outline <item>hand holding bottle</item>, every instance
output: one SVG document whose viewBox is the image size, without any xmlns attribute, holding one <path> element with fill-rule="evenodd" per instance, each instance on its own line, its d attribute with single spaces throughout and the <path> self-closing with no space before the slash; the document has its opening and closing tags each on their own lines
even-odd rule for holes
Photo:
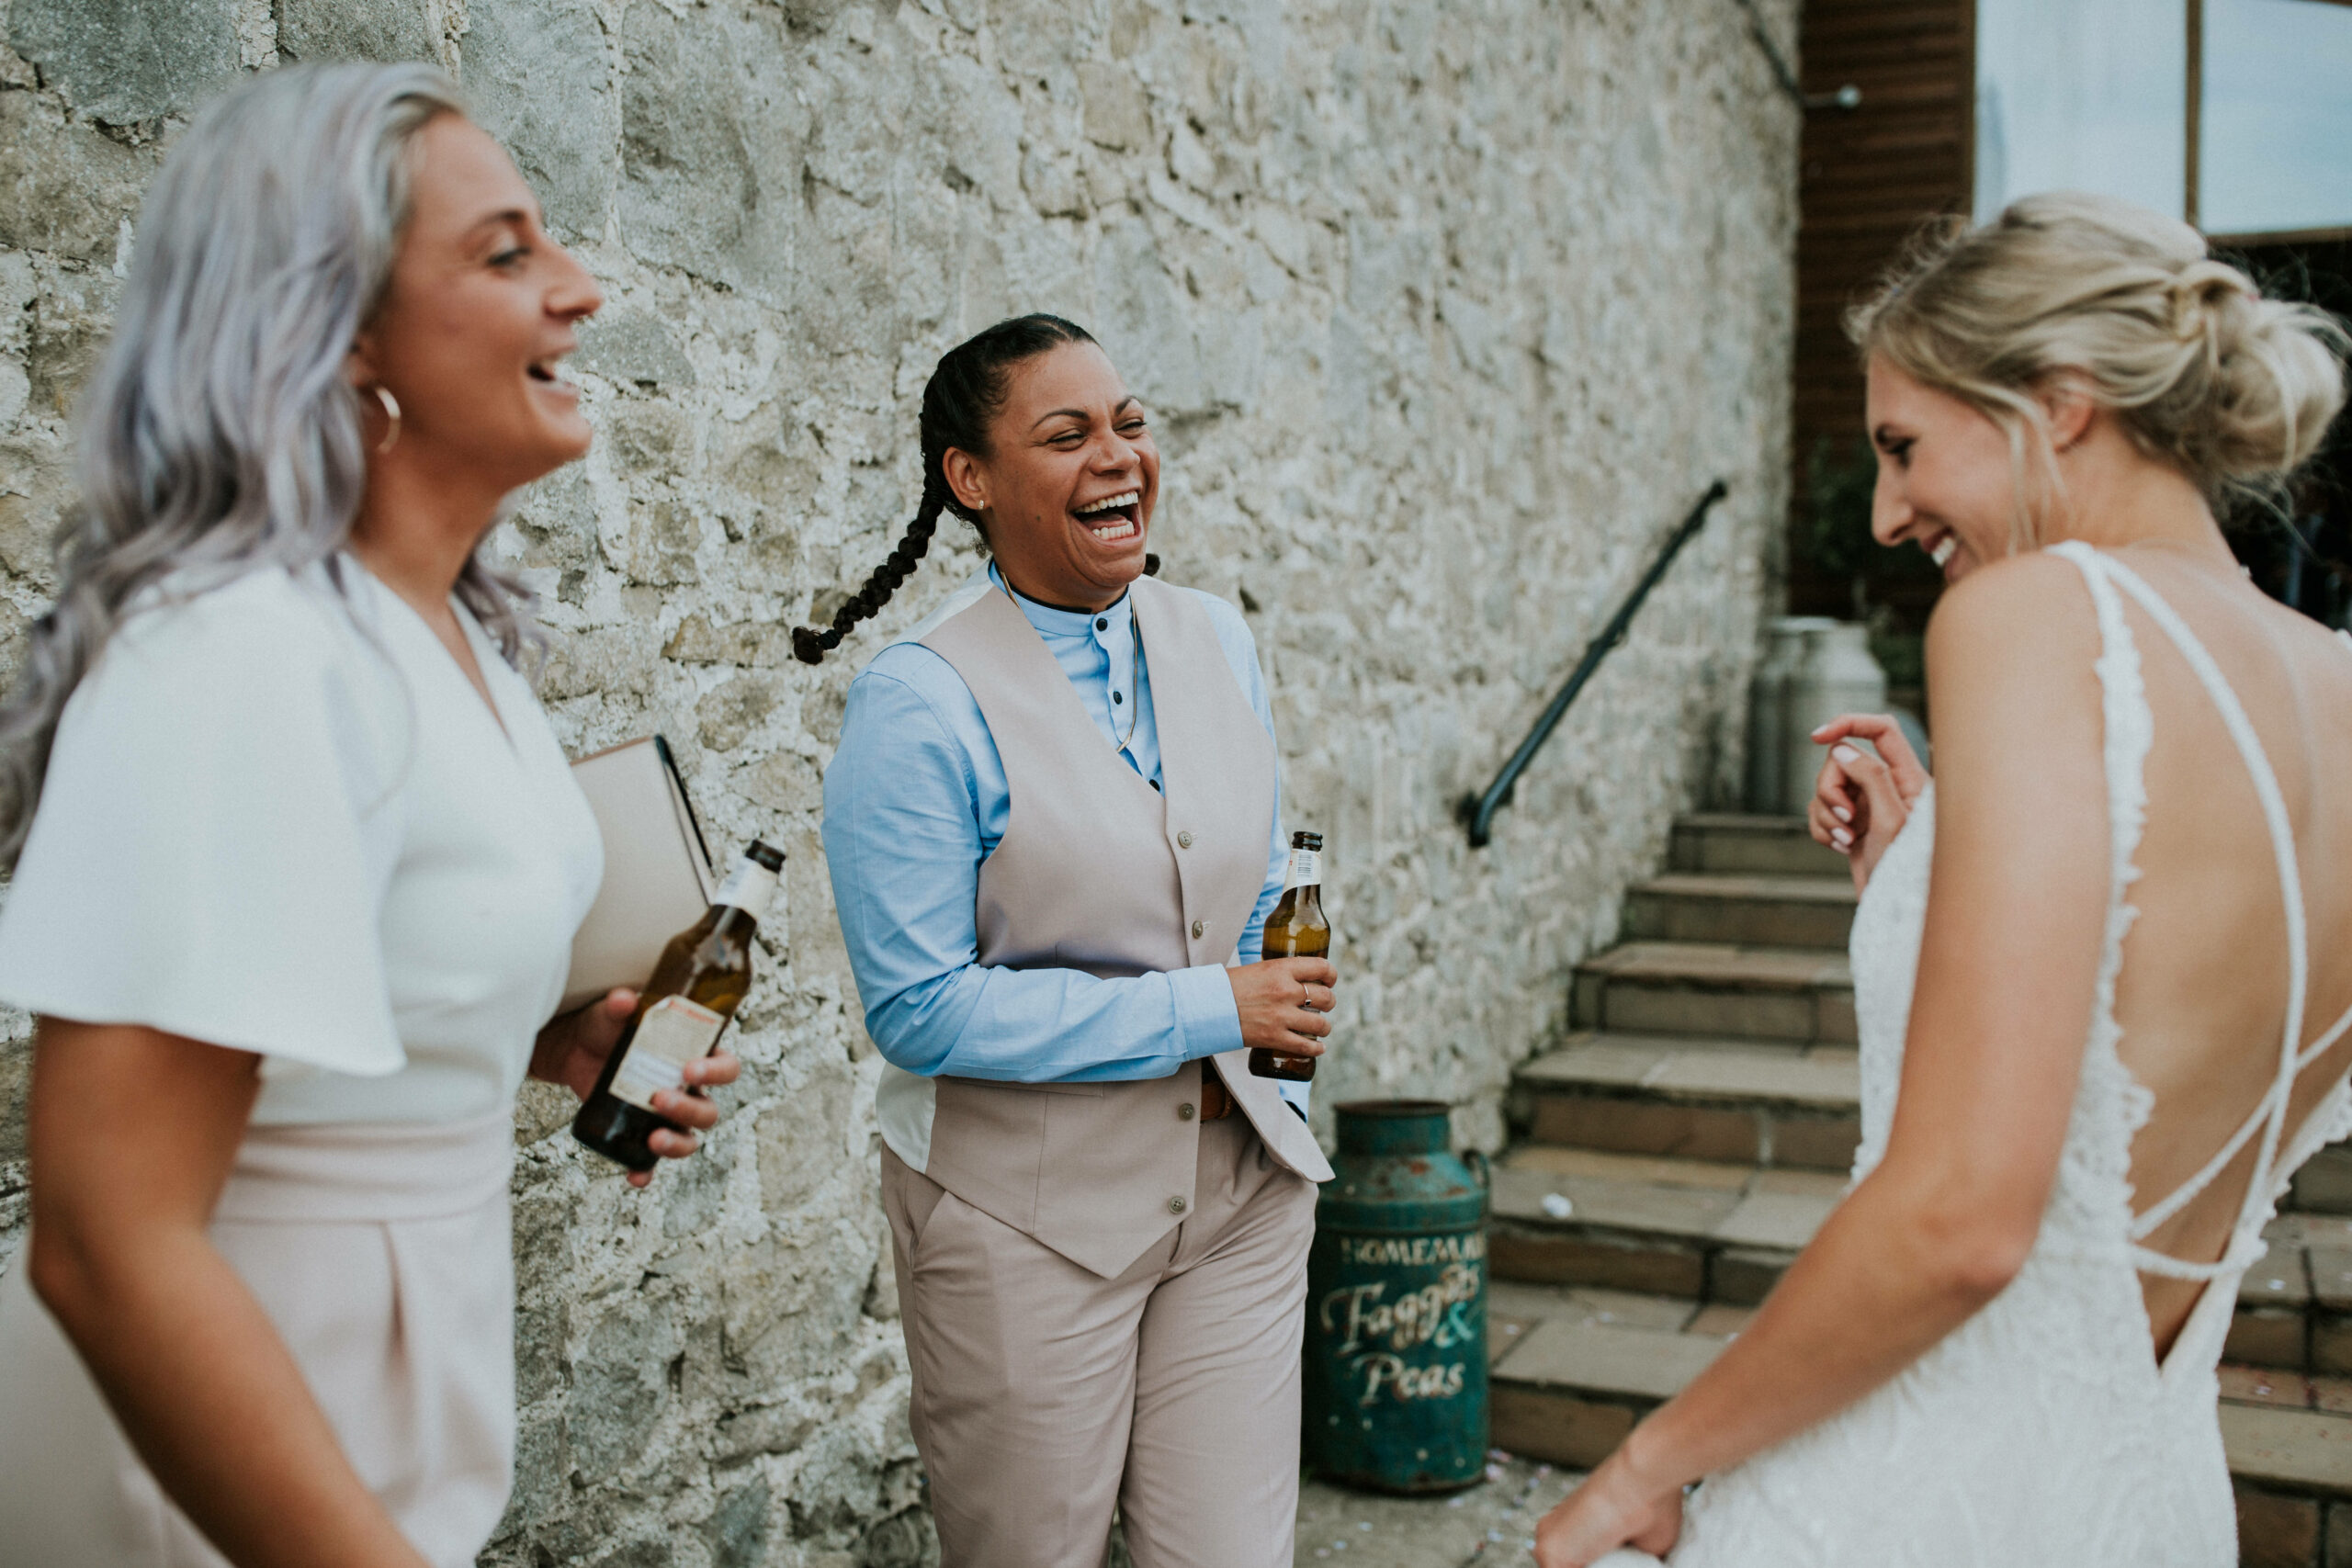
<svg viewBox="0 0 2352 1568">
<path fill-rule="evenodd" d="M 639 999 L 637 991 L 616 987 L 603 998 L 553 1019 L 539 1032 L 531 1066 L 532 1077 L 570 1089 L 584 1101 L 593 1092 L 612 1051 L 625 1031 Z M 716 1125 L 719 1111 L 704 1094 L 708 1089 L 734 1082 L 741 1074 L 741 1060 L 723 1048 L 683 1067 L 684 1087 L 654 1095 L 654 1110 L 683 1130 L 658 1129 L 649 1141 L 653 1151 L 663 1158 L 684 1158 L 699 1150 L 699 1134 Z M 641 1187 L 652 1180 L 652 1171 L 630 1171 L 628 1183 Z"/>
<path fill-rule="evenodd" d="M 1275 963 L 1318 964 L 1317 971 L 1292 971 L 1285 978 L 1306 986 L 1304 998 L 1292 1004 L 1293 1012 L 1329 1013 L 1337 972 L 1328 962 L 1331 931 L 1320 904 L 1322 834 L 1303 829 L 1292 834 L 1283 895 L 1264 923 L 1261 967 L 1272 967 Z M 1243 1018 L 1244 1042 L 1251 1046 L 1248 1068 L 1253 1076 L 1299 1082 L 1311 1081 L 1322 1046 L 1303 1050 L 1292 1043 L 1303 1036 L 1329 1034 L 1329 1019 L 1317 1018 L 1312 1028 L 1295 1018 L 1274 1020 L 1275 1032 L 1262 1041 L 1250 1035 L 1250 1020 L 1245 1008 Z"/>
<path fill-rule="evenodd" d="M 1330 1032 L 1337 970 L 1326 958 L 1293 957 L 1267 960 L 1226 970 L 1236 998 L 1244 1046 L 1285 1056 L 1311 1059 L 1324 1052 L 1320 1039 Z"/>
</svg>

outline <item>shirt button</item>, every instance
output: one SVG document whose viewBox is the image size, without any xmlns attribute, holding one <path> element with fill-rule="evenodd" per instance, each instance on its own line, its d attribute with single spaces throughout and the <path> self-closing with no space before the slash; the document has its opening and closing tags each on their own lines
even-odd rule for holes
<svg viewBox="0 0 2352 1568">
<path fill-rule="evenodd" d="M 1181 1196 L 1171 1198 L 1169 1201 L 1168 1207 L 1171 1213 L 1181 1214 L 1185 1212 L 1187 1205 L 1186 1200 Z"/>
<path fill-rule="evenodd" d="M 1109 623 L 1106 618 L 1098 618 L 1095 623 L 1096 628 L 1100 630 L 1107 630 Z"/>
<path fill-rule="evenodd" d="M 1193 844 L 1193 837 L 1188 829 L 1178 833 L 1177 840 L 1180 848 L 1189 849 Z"/>
<path fill-rule="evenodd" d="M 1196 1113 L 1196 1107 L 1192 1103 L 1187 1102 L 1180 1105 L 1177 1111 L 1180 1121 L 1190 1121 L 1193 1119 Z"/>
<path fill-rule="evenodd" d="M 1124 698 L 1121 693 L 1114 691 L 1113 694 L 1113 698 L 1114 705 L 1119 704 L 1123 704 Z"/>
<path fill-rule="evenodd" d="M 1192 923 L 1191 933 L 1195 938 L 1199 938 L 1204 935 L 1205 930 L 1205 921 L 1197 919 Z"/>
</svg>

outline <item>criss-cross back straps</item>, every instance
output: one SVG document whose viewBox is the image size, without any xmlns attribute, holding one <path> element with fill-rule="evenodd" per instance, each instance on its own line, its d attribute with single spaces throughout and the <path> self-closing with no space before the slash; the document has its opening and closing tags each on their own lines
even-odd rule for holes
<svg viewBox="0 0 2352 1568">
<path fill-rule="evenodd" d="M 2241 702 L 2199 638 L 2155 591 L 2124 564 L 2081 545 L 2056 547 L 2083 569 L 2097 598 L 2111 584 L 2132 596 L 2175 645 L 2212 701 L 2245 763 L 2261 805 L 2276 858 L 2289 943 L 2290 987 L 2277 1071 L 2271 1086 L 2241 1126 L 2205 1166 L 2166 1197 L 2133 1219 L 2130 1233 L 2139 1265 L 2144 1271 L 2183 1278 L 2213 1278 L 2247 1262 L 2261 1242 L 2253 1220 L 2267 1205 L 2294 1083 L 2298 1075 L 2352 1029 L 2350 1010 L 2309 1047 L 2300 1047 L 2309 985 L 2308 935 L 2299 864 L 2288 812 L 2274 771 Z M 2137 1245 L 2207 1188 L 2258 1133 L 2263 1136 L 2255 1169 L 2225 1257 L 2212 1264 L 2189 1263 Z M 2131 635 L 2118 617 L 2101 614 L 2102 639 Z"/>
</svg>

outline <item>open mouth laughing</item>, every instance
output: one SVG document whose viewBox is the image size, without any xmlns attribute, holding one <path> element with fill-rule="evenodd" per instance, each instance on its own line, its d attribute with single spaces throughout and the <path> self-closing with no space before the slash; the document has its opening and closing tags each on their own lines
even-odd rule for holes
<svg viewBox="0 0 2352 1568">
<path fill-rule="evenodd" d="M 1097 541 L 1105 544 L 1118 544 L 1136 537 L 1139 531 L 1140 516 L 1140 491 L 1128 490 L 1072 508 L 1072 513 Z"/>
<path fill-rule="evenodd" d="M 529 363 L 526 367 L 526 376 L 544 389 L 561 395 L 577 396 L 578 386 L 561 373 L 559 362 L 571 351 L 567 349 L 560 354 Z"/>
</svg>

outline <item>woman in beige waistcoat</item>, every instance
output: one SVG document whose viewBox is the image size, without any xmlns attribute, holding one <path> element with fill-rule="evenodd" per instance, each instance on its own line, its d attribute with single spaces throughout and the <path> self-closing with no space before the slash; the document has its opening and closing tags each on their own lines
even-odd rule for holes
<svg viewBox="0 0 2352 1568">
<path fill-rule="evenodd" d="M 887 1060 L 877 1095 L 884 1191 L 913 1380 L 912 1428 L 926 1464 L 945 1568 L 1099 1568 L 1115 1504 L 1138 1568 L 1289 1568 L 1296 1491 L 1302 1307 L 1315 1183 L 1330 1176 L 1295 1100 L 1246 1069 L 1247 1046 L 1318 1055 L 1337 974 L 1321 959 L 1243 964 L 1281 887 L 1283 859 L 1271 716 L 1247 626 L 1223 601 L 1152 581 L 1146 553 L 1159 464 L 1142 409 L 1092 339 L 1067 321 L 1037 315 L 999 323 L 945 355 L 926 388 L 922 410 L 923 502 L 904 542 L 824 630 L 796 633 L 799 655 L 813 663 L 908 576 L 944 510 L 977 525 L 995 558 L 856 678 L 826 781 L 825 839 L 838 908 L 872 1036 Z"/>
<path fill-rule="evenodd" d="M 288 69 L 234 92 L 183 133 L 144 203 L 115 335 L 82 415 L 82 510 L 63 537 L 58 606 L 39 624 L 0 722 L 0 850 L 16 868 L 0 928 L 0 998 L 40 1014 L 30 1109 L 33 1228 L 0 1288 L 0 1561 L 54 1568 L 469 1568 L 505 1508 L 514 1438 L 509 1174 L 514 1093 L 526 1071 L 585 1091 L 634 999 L 624 990 L 552 1024 L 573 933 L 603 874 L 598 831 L 514 658 L 527 630 L 520 592 L 477 554 L 508 492 L 584 452 L 591 432 L 555 367 L 600 299 L 593 280 L 540 230 L 537 204 L 498 144 L 463 117 L 447 77 L 423 66 Z M 707 1100 L 671 1094 L 661 1109 L 691 1129 L 713 1123 Z M 724 1056 L 688 1069 L 691 1083 L 731 1079 Z M 692 1133 L 659 1133 L 659 1153 L 690 1153 Z"/>
</svg>

